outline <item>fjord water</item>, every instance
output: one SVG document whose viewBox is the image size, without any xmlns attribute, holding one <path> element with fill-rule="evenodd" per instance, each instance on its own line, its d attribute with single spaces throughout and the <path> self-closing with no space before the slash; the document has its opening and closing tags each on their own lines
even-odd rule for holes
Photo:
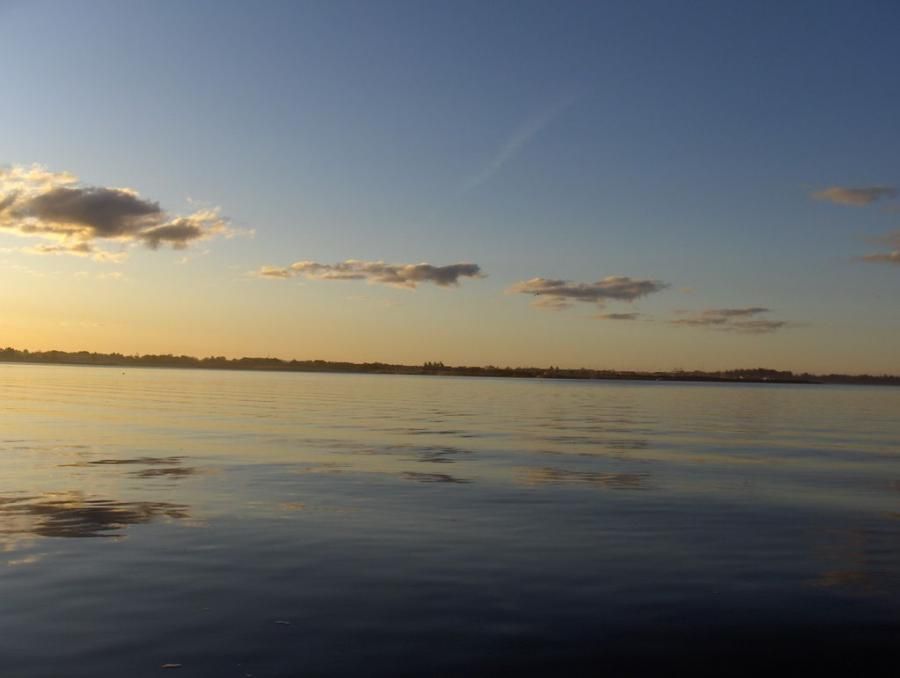
<svg viewBox="0 0 900 678">
<path fill-rule="evenodd" d="M 669 675 L 675 666 L 732 673 L 743 668 L 825 664 L 877 674 L 877 660 L 897 660 L 900 624 L 900 389 L 838 386 L 597 382 L 0 365 L 0 676 L 157 676 L 173 663 L 181 676 L 477 675 L 524 674 Z"/>
</svg>

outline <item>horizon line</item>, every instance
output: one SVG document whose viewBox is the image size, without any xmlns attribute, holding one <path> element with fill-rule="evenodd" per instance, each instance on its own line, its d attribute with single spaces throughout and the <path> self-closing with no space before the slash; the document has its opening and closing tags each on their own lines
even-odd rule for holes
<svg viewBox="0 0 900 678">
<path fill-rule="evenodd" d="M 542 373 L 534 376 L 553 376 L 555 372 L 561 376 L 567 373 L 594 374 L 645 377 L 703 377 L 743 379 L 743 375 L 758 374 L 761 381 L 768 377 L 789 379 L 818 378 L 900 379 L 900 373 L 864 373 L 818 372 L 783 370 L 759 366 L 721 369 L 691 369 L 651 370 L 608 368 L 543 366 L 535 365 L 504 366 L 496 365 L 449 365 L 439 361 L 425 361 L 421 363 L 311 359 L 283 358 L 267 356 L 244 356 L 232 358 L 221 355 L 198 356 L 169 353 L 140 353 L 102 352 L 83 350 L 68 351 L 59 349 L 40 350 L 20 349 L 7 346 L 0 349 L 0 363 L 12 364 L 16 363 L 99 366 L 122 366 L 124 363 L 63 361 L 67 357 L 86 356 L 104 360 L 141 361 L 172 361 L 167 364 L 131 365 L 137 367 L 170 367 L 177 368 L 266 370 L 266 363 L 271 371 L 277 371 L 273 364 L 283 365 L 288 372 L 291 365 L 314 365 L 368 368 L 387 368 L 422 371 L 407 374 L 429 374 L 444 370 L 449 372 L 469 370 L 517 373 L 532 371 Z M 43 356 L 43 360 L 30 361 L 20 359 L 27 356 Z M 257 367 L 246 365 L 254 360 L 264 364 Z M 177 365 L 175 361 L 184 361 L 192 364 Z M 59 354 L 55 360 L 52 354 Z"/>
</svg>

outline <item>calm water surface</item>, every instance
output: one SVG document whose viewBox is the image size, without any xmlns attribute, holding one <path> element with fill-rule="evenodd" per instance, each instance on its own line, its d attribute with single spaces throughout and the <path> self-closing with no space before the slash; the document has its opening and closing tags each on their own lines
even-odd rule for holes
<svg viewBox="0 0 900 678">
<path fill-rule="evenodd" d="M 867 674 L 895 675 L 900 644 L 900 388 L 576 382 L 0 365 L 0 676 L 211 676 L 646 675 L 827 666 Z"/>
</svg>

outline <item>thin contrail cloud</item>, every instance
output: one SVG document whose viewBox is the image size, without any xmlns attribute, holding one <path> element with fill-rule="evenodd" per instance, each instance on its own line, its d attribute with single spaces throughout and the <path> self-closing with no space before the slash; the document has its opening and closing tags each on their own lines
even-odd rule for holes
<svg viewBox="0 0 900 678">
<path fill-rule="evenodd" d="M 557 101 L 552 105 L 534 114 L 514 129 L 507 141 L 500 147 L 494 155 L 477 173 L 470 177 L 463 183 L 461 192 L 465 193 L 483 185 L 487 183 L 511 160 L 527 146 L 546 128 L 571 107 L 580 98 L 580 94 L 572 94 Z"/>
</svg>

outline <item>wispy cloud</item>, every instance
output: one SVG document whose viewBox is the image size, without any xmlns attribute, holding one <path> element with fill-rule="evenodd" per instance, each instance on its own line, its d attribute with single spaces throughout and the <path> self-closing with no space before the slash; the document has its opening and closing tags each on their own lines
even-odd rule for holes
<svg viewBox="0 0 900 678">
<path fill-rule="evenodd" d="M 861 257 L 861 260 L 868 263 L 876 263 L 900 266 L 900 250 L 888 252 L 872 254 Z"/>
<path fill-rule="evenodd" d="M 128 280 L 121 271 L 108 271 L 93 273 L 86 271 L 78 271 L 73 274 L 73 277 L 80 279 L 112 280 L 117 281 Z"/>
<path fill-rule="evenodd" d="M 485 276 L 477 264 L 469 263 L 460 263 L 442 266 L 435 266 L 429 263 L 407 264 L 390 264 L 380 261 L 363 261 L 352 259 L 333 264 L 325 264 L 312 261 L 299 261 L 285 267 L 263 266 L 256 273 L 259 277 L 281 279 L 300 277 L 317 280 L 365 280 L 371 284 L 380 284 L 411 289 L 415 289 L 420 283 L 432 283 L 440 287 L 457 286 L 461 278 L 480 278 Z"/>
<path fill-rule="evenodd" d="M 172 215 L 163 210 L 158 203 L 141 197 L 134 189 L 90 186 L 82 184 L 75 175 L 67 172 L 52 172 L 36 165 L 30 167 L 16 166 L 0 169 L 0 232 L 49 241 L 24 250 L 34 254 L 66 254 L 106 261 L 118 261 L 126 255 L 97 247 L 97 242 L 111 242 L 123 245 L 141 243 L 153 250 L 165 245 L 175 249 L 183 249 L 195 242 L 219 236 L 229 237 L 237 233 L 215 207 L 203 209 L 184 216 Z"/>
<path fill-rule="evenodd" d="M 787 321 L 763 319 L 756 316 L 771 313 L 770 309 L 763 307 L 746 307 L 744 308 L 728 308 L 708 309 L 697 312 L 678 312 L 684 316 L 668 321 L 673 325 L 705 328 L 747 334 L 762 334 L 774 332 L 789 325 Z"/>
<path fill-rule="evenodd" d="M 612 276 L 590 283 L 583 283 L 557 279 L 537 278 L 519 282 L 510 287 L 508 291 L 512 293 L 531 295 L 535 297 L 534 305 L 542 309 L 561 310 L 571 307 L 574 302 L 594 303 L 602 307 L 607 300 L 632 302 L 640 298 L 666 289 L 669 285 L 658 280 L 636 279 L 625 276 Z"/>
<path fill-rule="evenodd" d="M 113 252 L 96 248 L 88 242 L 75 242 L 70 244 L 64 242 L 57 244 L 40 243 L 33 246 L 21 248 L 19 251 L 29 254 L 40 255 L 71 255 L 91 258 L 96 261 L 107 262 L 121 262 L 127 257 L 127 253 L 123 251 Z"/>
<path fill-rule="evenodd" d="M 640 319 L 643 315 L 634 311 L 629 313 L 607 313 L 599 314 L 595 316 L 598 319 L 620 321 L 631 321 Z"/>
<path fill-rule="evenodd" d="M 876 242 L 888 247 L 891 251 L 876 253 L 860 257 L 860 260 L 867 263 L 884 264 L 900 266 L 900 231 L 896 231 L 875 239 Z"/>
<path fill-rule="evenodd" d="M 865 206 L 885 198 L 894 198 L 898 196 L 898 190 L 890 186 L 879 185 L 868 187 L 848 187 L 834 186 L 812 193 L 813 198 L 847 206 Z"/>
<path fill-rule="evenodd" d="M 551 105 L 532 115 L 514 129 L 507 140 L 497 149 L 492 157 L 473 175 L 466 180 L 461 188 L 464 193 L 472 190 L 487 183 L 510 161 L 536 138 L 539 134 L 576 103 L 581 95 L 573 94 L 555 101 Z"/>
</svg>

